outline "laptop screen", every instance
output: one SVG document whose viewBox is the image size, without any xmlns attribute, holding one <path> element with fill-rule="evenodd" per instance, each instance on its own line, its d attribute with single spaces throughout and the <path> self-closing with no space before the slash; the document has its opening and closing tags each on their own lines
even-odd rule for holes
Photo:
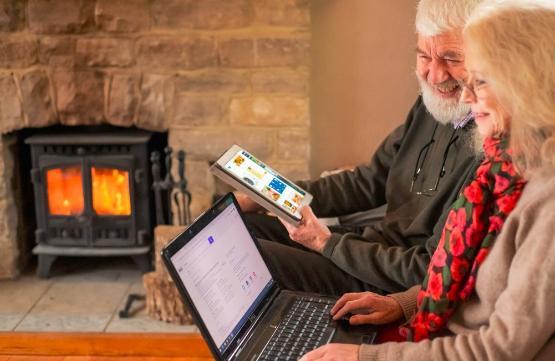
<svg viewBox="0 0 555 361">
<path fill-rule="evenodd" d="M 222 211 L 177 252 L 172 256 L 171 260 L 214 342 L 222 353 L 227 349 L 248 319 L 269 292 L 272 284 L 271 274 L 246 227 L 236 206 L 230 199 Z"/>
</svg>

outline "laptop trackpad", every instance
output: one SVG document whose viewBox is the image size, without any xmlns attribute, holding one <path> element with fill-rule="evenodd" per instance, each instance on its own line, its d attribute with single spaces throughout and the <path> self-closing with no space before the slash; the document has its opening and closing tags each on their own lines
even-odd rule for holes
<svg viewBox="0 0 555 361">
<path fill-rule="evenodd" d="M 363 344 L 370 344 L 374 343 L 375 338 L 377 334 L 377 327 L 373 325 L 369 325 L 353 326 L 344 321 L 338 321 L 336 331 L 334 336 L 331 342 L 336 343 Z"/>
</svg>

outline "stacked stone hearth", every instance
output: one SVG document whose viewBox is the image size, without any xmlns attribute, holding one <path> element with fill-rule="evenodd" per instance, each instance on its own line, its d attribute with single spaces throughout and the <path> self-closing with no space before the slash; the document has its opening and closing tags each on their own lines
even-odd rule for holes
<svg viewBox="0 0 555 361">
<path fill-rule="evenodd" d="M 309 0 L 0 0 L 0 198 L 0 278 L 14 278 L 21 272 L 22 249 L 21 227 L 25 227 L 25 220 L 18 216 L 14 180 L 16 160 L 13 150 L 16 131 L 26 128 L 41 128 L 58 124 L 70 126 L 108 124 L 167 132 L 170 146 L 188 152 L 187 171 L 193 196 L 193 213 L 197 214 L 209 205 L 215 188 L 214 180 L 208 171 L 208 164 L 230 145 L 237 142 L 294 179 L 307 176 L 309 114 L 308 86 L 310 37 Z"/>
</svg>

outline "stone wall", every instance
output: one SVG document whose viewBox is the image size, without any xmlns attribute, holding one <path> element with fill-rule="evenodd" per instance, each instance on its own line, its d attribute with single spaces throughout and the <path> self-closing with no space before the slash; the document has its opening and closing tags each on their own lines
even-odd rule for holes
<svg viewBox="0 0 555 361">
<path fill-rule="evenodd" d="M 12 193 L 13 155 L 8 151 L 9 133 L 24 128 L 54 125 L 92 125 L 105 123 L 168 132 L 170 146 L 183 149 L 188 153 L 187 170 L 193 195 L 193 213 L 197 214 L 208 206 L 215 187 L 213 179 L 208 172 L 208 164 L 232 143 L 238 143 L 294 179 L 308 176 L 308 143 L 309 114 L 308 86 L 310 35 L 309 0 L 0 0 L 0 133 L 4 135 L 0 144 L 0 278 L 18 276 L 17 211 Z"/>
</svg>

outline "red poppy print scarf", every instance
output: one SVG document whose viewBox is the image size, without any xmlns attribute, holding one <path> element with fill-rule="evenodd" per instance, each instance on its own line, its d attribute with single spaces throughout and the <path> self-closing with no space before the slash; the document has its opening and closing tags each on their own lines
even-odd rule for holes
<svg viewBox="0 0 555 361">
<path fill-rule="evenodd" d="M 484 141 L 485 158 L 478 168 L 474 180 L 462 191 L 449 212 L 438 246 L 431 259 L 427 274 L 417 297 L 418 311 L 410 324 L 401 329 L 401 334 L 411 341 L 430 339 L 444 334 L 446 325 L 459 303 L 468 299 L 474 289 L 478 269 L 487 256 L 506 218 L 515 206 L 526 182 L 517 174 L 512 162 L 506 139 L 489 138 Z"/>
</svg>

